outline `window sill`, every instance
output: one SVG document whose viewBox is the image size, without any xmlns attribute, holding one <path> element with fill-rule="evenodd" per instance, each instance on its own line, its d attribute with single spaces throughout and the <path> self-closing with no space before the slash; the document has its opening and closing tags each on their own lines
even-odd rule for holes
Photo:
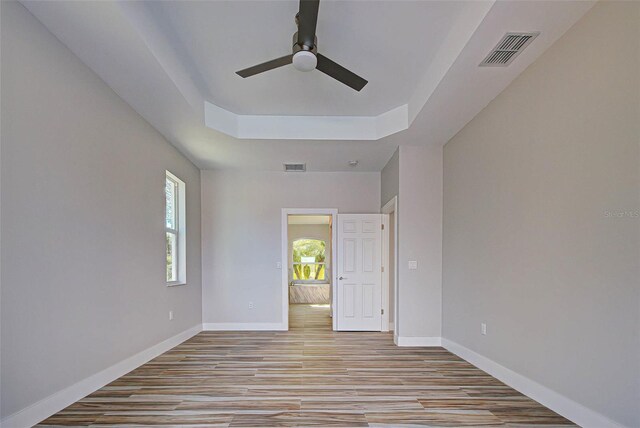
<svg viewBox="0 0 640 428">
<path fill-rule="evenodd" d="M 176 281 L 172 282 L 167 282 L 166 285 L 168 287 L 180 286 L 187 285 L 187 283 L 183 281 Z"/>
<path fill-rule="evenodd" d="M 289 285 L 292 286 L 311 286 L 326 285 L 330 285 L 330 283 L 325 281 L 320 281 L 318 282 L 303 282 L 305 283 L 299 282 L 295 282 Z"/>
</svg>

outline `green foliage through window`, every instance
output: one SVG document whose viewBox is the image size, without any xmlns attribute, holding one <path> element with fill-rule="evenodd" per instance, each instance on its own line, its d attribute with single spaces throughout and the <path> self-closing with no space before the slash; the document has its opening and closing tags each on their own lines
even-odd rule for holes
<svg viewBox="0 0 640 428">
<path fill-rule="evenodd" d="M 326 245 L 324 241 L 312 239 L 300 239 L 293 242 L 293 279 L 297 281 L 325 281 L 325 253 Z"/>
</svg>

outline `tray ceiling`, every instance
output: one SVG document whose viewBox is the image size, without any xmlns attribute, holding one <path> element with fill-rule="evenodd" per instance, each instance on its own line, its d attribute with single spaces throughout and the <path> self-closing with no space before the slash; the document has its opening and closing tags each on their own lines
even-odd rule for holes
<svg viewBox="0 0 640 428">
<path fill-rule="evenodd" d="M 314 70 L 305 74 L 288 66 L 243 80 L 235 74 L 237 70 L 290 52 L 297 1 L 280 1 L 150 1 L 126 2 L 22 1 L 26 7 L 124 99 L 171 142 L 202 168 L 245 168 L 280 170 L 283 161 L 307 162 L 308 171 L 331 171 L 352 170 L 346 160 L 359 159 L 358 171 L 379 171 L 399 144 L 444 144 L 592 6 L 592 1 L 557 2 L 553 1 L 321 1 L 317 33 L 320 52 L 368 79 L 370 83 L 359 93 Z M 506 68 L 477 67 L 506 32 L 540 31 L 540 36 Z"/>
</svg>

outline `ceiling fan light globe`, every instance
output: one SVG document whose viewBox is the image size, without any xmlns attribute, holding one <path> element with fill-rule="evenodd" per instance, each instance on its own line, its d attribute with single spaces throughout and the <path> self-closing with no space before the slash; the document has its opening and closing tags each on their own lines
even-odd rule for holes
<svg viewBox="0 0 640 428">
<path fill-rule="evenodd" d="M 293 65 L 297 70 L 307 72 L 315 69 L 317 64 L 317 60 L 316 55 L 309 51 L 298 51 L 293 56 Z"/>
</svg>

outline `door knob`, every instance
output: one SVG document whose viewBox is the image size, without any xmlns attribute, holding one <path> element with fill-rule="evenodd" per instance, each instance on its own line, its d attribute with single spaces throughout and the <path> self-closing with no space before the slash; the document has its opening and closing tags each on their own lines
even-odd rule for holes
<svg viewBox="0 0 640 428">
<path fill-rule="evenodd" d="M 339 280 L 348 279 L 341 276 L 338 278 Z"/>
</svg>

